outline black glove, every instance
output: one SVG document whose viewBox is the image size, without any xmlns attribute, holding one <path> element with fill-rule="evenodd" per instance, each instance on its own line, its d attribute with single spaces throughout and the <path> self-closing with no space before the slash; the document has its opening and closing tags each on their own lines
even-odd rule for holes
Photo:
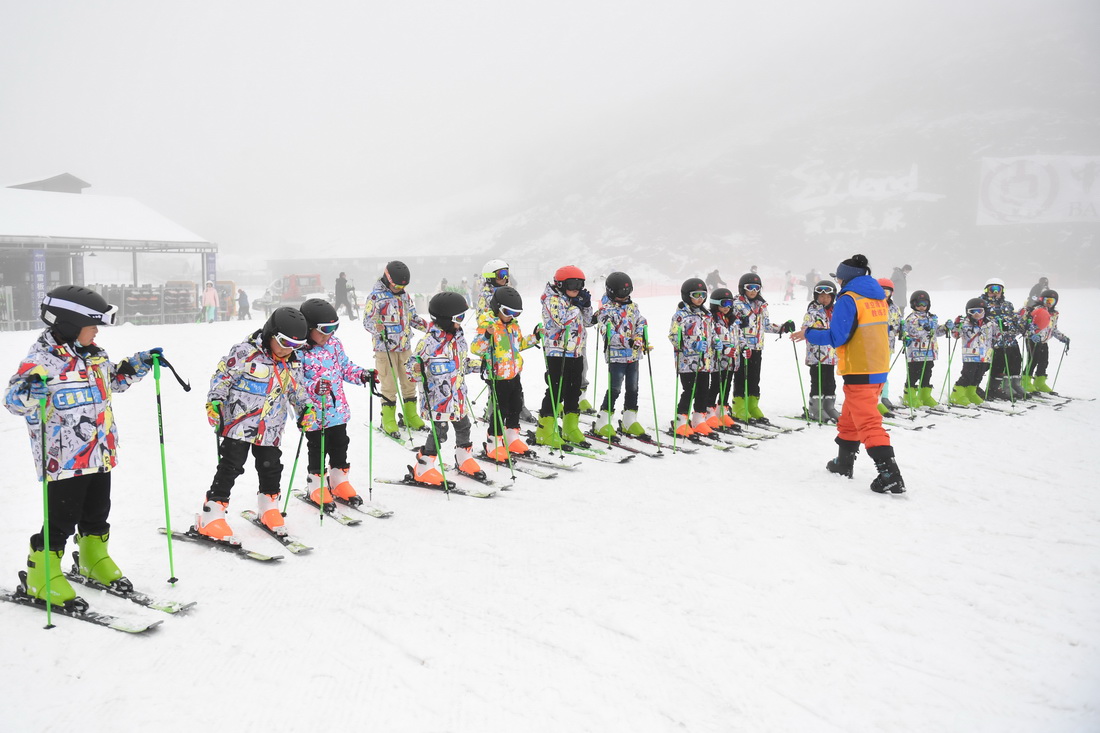
<svg viewBox="0 0 1100 733">
<path fill-rule="evenodd" d="M 581 309 L 589 308 L 591 305 L 591 293 L 586 289 L 581 289 L 575 297 L 571 298 L 572 304 Z"/>
<path fill-rule="evenodd" d="M 1064 342 L 1066 354 L 1069 351 L 1070 339 L 1069 337 L 1065 337 Z"/>
<path fill-rule="evenodd" d="M 749 327 L 750 315 L 746 315 L 739 318 L 739 324 L 742 329 Z"/>
<path fill-rule="evenodd" d="M 542 335 L 542 328 L 541 324 L 536 324 L 532 334 L 535 339 L 536 343 L 541 343 Z"/>
<path fill-rule="evenodd" d="M 793 320 L 789 320 L 781 325 L 779 333 L 781 335 L 794 332 L 796 329 L 795 324 Z"/>
</svg>

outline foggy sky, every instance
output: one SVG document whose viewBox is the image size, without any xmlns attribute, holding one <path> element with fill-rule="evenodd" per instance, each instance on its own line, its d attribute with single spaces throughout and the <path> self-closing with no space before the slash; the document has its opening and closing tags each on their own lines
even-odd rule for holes
<svg viewBox="0 0 1100 733">
<path fill-rule="evenodd" d="M 111 1 L 36 2 L 0 0 L 0 184 L 8 185 L 68 171 L 94 185 L 87 193 L 133 196 L 221 246 L 223 254 L 284 251 L 301 244 L 352 251 L 368 242 L 386 247 L 461 213 L 506 210 L 542 190 L 568 190 L 573 181 L 721 134 L 758 135 L 778 120 L 805 114 L 841 91 L 859 90 L 991 38 L 1012 38 L 1095 23 L 1099 4 L 1090 0 L 943 2 L 652 2 L 473 0 L 434 2 L 274 2 L 170 3 Z"/>
</svg>

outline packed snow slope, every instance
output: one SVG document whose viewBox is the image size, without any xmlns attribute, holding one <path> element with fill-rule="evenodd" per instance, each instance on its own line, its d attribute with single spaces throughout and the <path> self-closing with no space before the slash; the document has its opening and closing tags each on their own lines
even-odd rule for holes
<svg viewBox="0 0 1100 733">
<path fill-rule="evenodd" d="M 345 528 L 292 501 L 287 524 L 316 551 L 267 566 L 187 543 L 174 544 L 175 587 L 170 587 L 158 437 L 152 377 L 114 400 L 123 444 L 113 482 L 112 554 L 138 589 L 199 604 L 185 617 L 168 617 L 92 591 L 82 593 L 97 610 L 165 620 L 161 627 L 138 638 L 60 617 L 48 632 L 41 612 L 9 604 L 0 605 L 0 691 L 5 731 L 369 730 L 386 731 L 1100 731 L 1100 503 L 1095 435 L 1100 402 L 1075 401 L 1058 411 L 1040 406 L 1020 417 L 922 418 L 935 427 L 891 433 L 909 493 L 883 497 L 868 490 L 874 465 L 861 454 L 853 481 L 826 473 L 823 465 L 835 452 L 833 428 L 816 426 L 747 449 L 636 459 L 622 466 L 588 462 L 576 473 L 543 482 L 520 474 L 513 488 L 485 501 L 417 488 L 374 485 L 373 498 L 394 510 L 394 517 Z M 171 520 L 185 530 L 202 502 L 215 466 L 215 445 L 203 411 L 207 381 L 218 359 L 260 322 L 102 329 L 98 342 L 115 358 L 158 345 L 195 387 L 185 394 L 166 373 L 162 381 Z M 0 531 L 0 585 L 12 588 L 41 515 L 41 500 L 21 419 L 5 416 L 0 431 L 7 468 L 0 479 L 7 515 Z M 1093 293 L 1062 292 L 1062 328 L 1074 338 L 1056 385 L 1067 394 L 1096 398 L 1097 341 L 1086 331 Z M 786 339 L 765 346 L 762 408 L 772 417 L 794 414 L 801 404 L 794 352 Z M 651 365 L 660 421 L 671 419 L 674 377 L 665 332 L 675 303 L 670 297 L 640 300 L 657 346 Z M 351 428 L 354 482 L 364 495 L 370 484 L 368 393 L 355 390 Z M 374 439 L 374 475 L 400 477 L 411 456 L 383 437 Z M 373 363 L 368 339 L 358 324 L 347 320 L 338 334 L 359 364 Z M 235 489 L 231 515 L 255 507 L 256 478 L 250 465 Z M 9 375 L 35 335 L 0 333 Z M 253 549 L 277 555 L 279 544 L 237 518 L 234 530 Z M 529 351 L 524 382 L 531 407 L 540 399 L 541 351 Z M 944 318 L 960 313 L 970 292 L 932 293 L 934 311 Z M 800 319 L 805 303 L 773 296 L 773 320 Z M 292 426 L 284 444 L 284 482 L 289 481 L 298 434 Z M 641 412 L 653 423 L 648 371 L 643 366 Z M 521 323 L 532 328 L 537 310 L 532 298 Z M 901 365 L 892 374 L 893 395 L 901 395 Z M 935 368 L 937 386 L 946 374 L 946 352 Z M 1055 345 L 1051 379 L 1062 349 Z"/>
</svg>

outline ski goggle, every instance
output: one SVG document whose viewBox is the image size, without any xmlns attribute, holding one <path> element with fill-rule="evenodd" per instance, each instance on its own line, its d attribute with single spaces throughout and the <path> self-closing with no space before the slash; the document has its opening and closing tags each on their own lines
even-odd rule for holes
<svg viewBox="0 0 1100 733">
<path fill-rule="evenodd" d="M 1044 304 L 1048 306 L 1052 306 L 1056 304 L 1056 299 L 1052 297 L 1048 297 L 1043 299 Z"/>
<path fill-rule="evenodd" d="M 563 290 L 580 290 L 584 288 L 585 280 L 581 278 L 568 278 L 563 281 Z"/>
<path fill-rule="evenodd" d="M 275 342 L 281 347 L 285 349 L 297 350 L 305 347 L 308 343 L 308 339 L 295 339 L 287 336 L 281 333 L 276 333 L 274 337 Z"/>
<path fill-rule="evenodd" d="M 316 324 L 315 329 L 326 335 L 330 335 L 336 332 L 339 326 L 339 322 L 332 322 L 334 323 Z"/>
<path fill-rule="evenodd" d="M 522 309 L 516 309 L 505 306 L 500 306 L 500 311 L 502 315 L 506 315 L 513 318 L 517 317 L 522 313 Z"/>
<path fill-rule="evenodd" d="M 509 277 L 509 270 L 506 268 L 501 268 L 501 269 L 486 274 L 487 278 L 504 280 Z"/>
<path fill-rule="evenodd" d="M 992 293 L 999 293 L 1003 291 L 1003 287 L 999 285 L 991 285 L 987 287 L 988 291 Z"/>
<path fill-rule="evenodd" d="M 985 308 L 974 308 L 972 309 L 968 309 L 968 314 L 972 316 L 982 316 L 985 312 Z"/>
<path fill-rule="evenodd" d="M 914 304 L 914 308 L 919 308 L 921 307 L 926 308 L 930 307 L 930 303 L 925 301 L 918 301 Z"/>
<path fill-rule="evenodd" d="M 465 317 L 465 312 L 454 315 L 451 318 L 452 323 L 461 324 Z"/>
<path fill-rule="evenodd" d="M 400 283 L 395 282 L 390 276 L 388 272 L 385 275 L 386 279 L 390 286 L 392 290 L 403 290 L 406 286 L 406 284 Z"/>
<path fill-rule="evenodd" d="M 747 291 L 757 291 L 761 290 L 761 285 L 757 284 L 748 284 L 743 287 Z"/>
<path fill-rule="evenodd" d="M 829 286 L 816 286 L 813 291 L 817 294 L 832 294 L 835 290 Z"/>
<path fill-rule="evenodd" d="M 116 319 L 118 311 L 118 305 L 109 305 L 107 311 L 102 312 L 68 300 L 46 296 L 41 303 L 45 307 L 54 307 L 78 314 L 96 322 L 88 325 L 104 325 L 111 326 L 116 325 Z M 56 315 L 47 311 L 44 317 L 52 324 L 56 322 Z"/>
<path fill-rule="evenodd" d="M 691 299 L 702 299 L 706 297 L 707 291 L 704 290 L 700 291 L 693 291 L 688 294 Z"/>
<path fill-rule="evenodd" d="M 729 298 L 721 300 L 717 302 L 717 306 L 722 307 L 733 307 L 733 300 Z M 714 303 L 714 301 L 711 302 Z"/>
</svg>

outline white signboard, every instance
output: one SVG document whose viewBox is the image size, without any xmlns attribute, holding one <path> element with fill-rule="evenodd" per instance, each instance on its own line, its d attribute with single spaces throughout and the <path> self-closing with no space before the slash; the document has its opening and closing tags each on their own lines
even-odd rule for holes
<svg viewBox="0 0 1100 733">
<path fill-rule="evenodd" d="M 1037 156 L 1006 158 L 983 158 L 977 217 L 977 225 L 985 225 L 1084 222 L 1100 223 L 1100 156 Z"/>
</svg>

